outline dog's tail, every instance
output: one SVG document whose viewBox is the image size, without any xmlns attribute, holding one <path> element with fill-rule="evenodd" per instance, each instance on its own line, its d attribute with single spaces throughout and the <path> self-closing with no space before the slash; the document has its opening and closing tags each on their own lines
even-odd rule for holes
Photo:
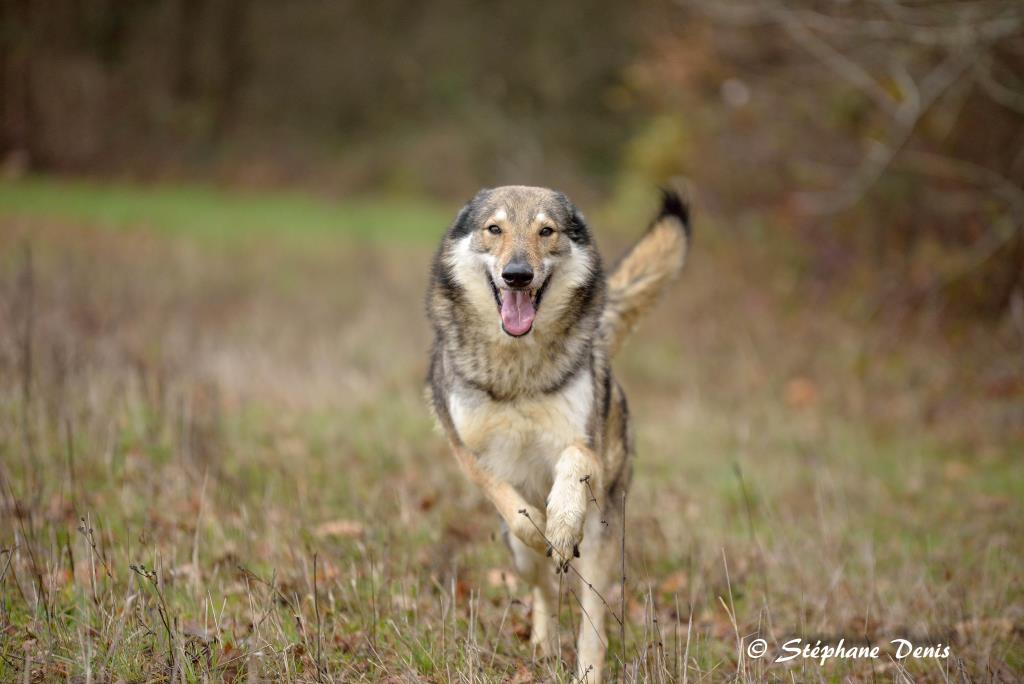
<svg viewBox="0 0 1024 684">
<path fill-rule="evenodd" d="M 617 265 L 608 278 L 608 295 L 600 326 L 608 345 L 609 354 L 614 355 L 645 312 L 654 304 L 660 294 L 682 269 L 691 239 L 690 211 L 687 205 L 676 192 L 665 189 L 661 209 L 646 233 L 630 250 Z"/>
</svg>

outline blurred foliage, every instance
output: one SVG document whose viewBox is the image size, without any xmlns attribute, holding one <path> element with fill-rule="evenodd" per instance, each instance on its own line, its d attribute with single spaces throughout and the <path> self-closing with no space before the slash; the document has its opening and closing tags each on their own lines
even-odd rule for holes
<svg viewBox="0 0 1024 684">
<path fill-rule="evenodd" d="M 578 174 L 608 174 L 627 131 L 603 97 L 636 47 L 628 8 L 608 4 L 595 12 L 579 4 L 434 2 L 427 4 L 317 0 L 283 3 L 242 0 L 112 0 L 104 1 L 4 4 L 5 117 L 4 145 L 27 154 L 32 167 L 74 171 L 99 169 L 148 176 L 212 171 L 250 183 L 317 182 L 350 190 L 389 189 L 463 195 L 482 179 L 546 176 L 550 184 L 565 184 Z"/>
<path fill-rule="evenodd" d="M 677 175 L 691 179 L 700 211 L 745 240 L 765 232 L 804 245 L 815 287 L 857 287 L 865 305 L 902 315 L 926 305 L 996 317 L 1024 304 L 1024 8 L 1018 0 L 977 0 L 972 2 L 788 0 L 780 3 L 643 0 L 637 3 L 472 3 L 447 0 L 425 4 L 315 0 L 281 3 L 248 0 L 20 0 L 0 4 L 0 143 L 7 175 L 39 171 L 154 179 L 214 179 L 248 187 L 297 186 L 329 194 L 401 194 L 461 199 L 481 185 L 522 182 L 562 187 L 585 206 L 609 201 L 632 217 L 653 186 Z"/>
<path fill-rule="evenodd" d="M 650 37 L 628 73 L 635 108 L 650 112 L 644 132 L 629 147 L 622 173 L 637 175 L 644 184 L 672 172 L 692 176 L 704 205 L 736 228 L 773 224 L 776 234 L 794 237 L 808 249 L 814 284 L 824 287 L 855 285 L 862 305 L 900 317 L 919 309 L 940 307 L 959 314 L 991 316 L 1024 307 L 1024 67 L 1024 7 L 1018 2 L 819 2 L 811 0 L 766 3 L 683 0 L 662 21 L 648 21 Z M 677 150 L 676 166 L 651 161 L 666 149 Z M 665 125 L 665 117 L 676 117 L 676 126 Z"/>
</svg>

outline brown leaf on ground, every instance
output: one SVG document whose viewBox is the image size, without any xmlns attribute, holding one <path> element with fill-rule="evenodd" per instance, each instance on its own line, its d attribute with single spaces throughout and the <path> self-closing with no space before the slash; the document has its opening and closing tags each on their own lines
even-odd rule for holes
<svg viewBox="0 0 1024 684">
<path fill-rule="evenodd" d="M 1008 509 L 1012 504 L 1012 500 L 1008 497 L 995 494 L 978 494 L 972 498 L 972 502 L 975 509 L 980 512 L 987 513 L 999 512 Z"/>
<path fill-rule="evenodd" d="M 786 403 L 789 407 L 799 409 L 809 408 L 818 402 L 819 395 L 819 391 L 815 382 L 808 378 L 800 376 L 792 379 L 786 384 L 784 395 Z"/>
<path fill-rule="evenodd" d="M 351 634 L 336 634 L 334 637 L 334 642 L 341 652 L 346 654 L 356 652 L 359 646 L 365 639 L 365 635 L 361 632 L 356 632 Z"/>
<path fill-rule="evenodd" d="M 512 633 L 521 641 L 528 642 L 532 634 L 532 626 L 528 620 L 519 619 L 514 617 L 512 621 Z"/>
<path fill-rule="evenodd" d="M 971 475 L 972 471 L 971 467 L 961 461 L 948 461 L 943 468 L 943 473 L 946 480 L 950 482 L 957 482 L 962 481 Z"/>
<path fill-rule="evenodd" d="M 460 519 L 449 520 L 445 525 L 443 531 L 444 538 L 462 544 L 470 542 L 483 536 L 481 526 L 477 523 L 469 519 L 459 518 Z"/>
<path fill-rule="evenodd" d="M 686 590 L 688 586 L 688 574 L 684 571 L 680 570 L 672 573 L 662 580 L 659 585 L 659 589 L 663 594 L 674 595 L 678 594 Z"/>
<path fill-rule="evenodd" d="M 524 664 L 520 664 L 511 678 L 507 680 L 507 684 L 532 684 L 535 680 L 533 673 Z"/>
<path fill-rule="evenodd" d="M 985 387 L 985 395 L 994 399 L 1009 399 L 1024 395 L 1024 380 L 1014 375 L 1007 375 L 995 379 L 989 382 Z"/>
</svg>

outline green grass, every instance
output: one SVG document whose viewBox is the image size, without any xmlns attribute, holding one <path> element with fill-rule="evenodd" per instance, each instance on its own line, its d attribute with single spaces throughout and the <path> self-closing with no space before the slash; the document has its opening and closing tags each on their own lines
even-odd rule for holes
<svg viewBox="0 0 1024 684">
<path fill-rule="evenodd" d="M 337 235 L 394 242 L 409 241 L 419 243 L 435 241 L 450 221 L 455 208 L 426 200 L 409 198 L 352 198 L 334 202 L 297 192 L 263 192 L 227 190 L 195 185 L 145 185 L 36 177 L 0 182 L 0 216 L 66 220 L 116 228 L 147 226 L 175 235 L 222 239 L 282 237 L 288 239 L 303 239 Z"/>
</svg>

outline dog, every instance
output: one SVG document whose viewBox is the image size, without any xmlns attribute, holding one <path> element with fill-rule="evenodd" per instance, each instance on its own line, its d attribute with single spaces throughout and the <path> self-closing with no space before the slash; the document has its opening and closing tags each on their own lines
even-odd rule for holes
<svg viewBox="0 0 1024 684">
<path fill-rule="evenodd" d="M 483 492 L 499 513 L 517 571 L 533 591 L 531 643 L 541 655 L 557 654 L 558 572 L 572 571 L 585 584 L 577 594 L 584 614 L 577 643 L 578 679 L 600 683 L 606 650 L 605 595 L 612 586 L 621 558 L 622 511 L 632 475 L 633 444 L 626 398 L 611 369 L 611 360 L 639 319 L 683 268 L 691 237 L 689 208 L 674 191 L 664 191 L 660 210 L 645 234 L 606 277 L 594 238 L 582 214 L 564 194 L 546 188 L 509 186 L 482 190 L 460 210 L 442 240 L 433 261 L 426 309 L 435 334 L 427 383 L 427 399 L 461 469 Z"/>
</svg>

